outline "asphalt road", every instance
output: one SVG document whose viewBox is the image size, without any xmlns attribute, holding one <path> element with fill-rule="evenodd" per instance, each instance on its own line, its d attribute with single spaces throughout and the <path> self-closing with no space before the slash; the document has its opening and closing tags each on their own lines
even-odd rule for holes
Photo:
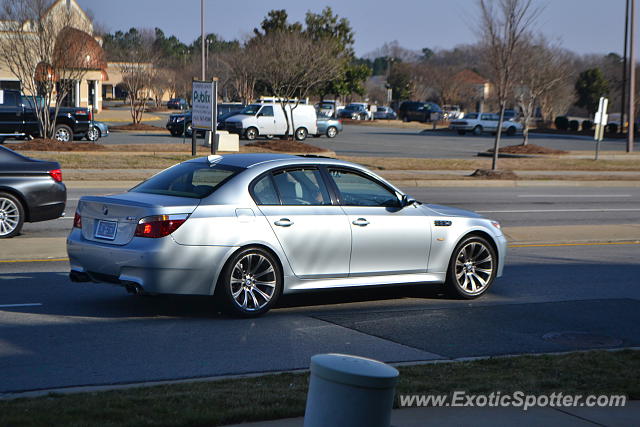
<svg viewBox="0 0 640 427">
<path fill-rule="evenodd" d="M 304 142 L 323 148 L 334 151 L 339 155 L 354 156 L 435 158 L 469 158 L 476 157 L 478 152 L 483 152 L 493 147 L 493 137 L 489 134 L 478 136 L 470 135 L 460 136 L 453 132 L 430 132 L 422 134 L 416 129 L 405 129 L 385 127 L 354 125 L 345 125 L 343 132 L 333 139 L 323 138 L 309 138 Z M 102 143 L 112 145 L 146 143 L 160 144 L 165 143 L 190 143 L 189 139 L 171 137 L 168 131 L 164 133 L 127 132 L 127 133 L 112 132 L 109 137 L 101 139 Z M 595 150 L 593 138 L 585 136 L 563 136 L 531 134 L 529 142 L 547 147 L 564 150 Z M 601 150 L 624 151 L 626 141 L 621 140 L 605 140 L 601 146 Z M 503 145 L 512 145 L 521 143 L 521 136 L 508 137 L 504 136 Z M 163 126 L 163 122 L 157 122 L 156 125 Z M 247 143 L 241 139 L 241 144 Z"/>
<path fill-rule="evenodd" d="M 442 188 L 430 187 L 412 187 L 402 189 L 415 198 L 426 203 L 449 205 L 481 213 L 485 216 L 498 220 L 505 226 L 583 225 L 622 224 L 637 223 L 640 216 L 640 188 L 628 187 L 601 188 L 593 187 L 519 187 L 515 188 L 451 187 Z M 97 189 L 69 189 L 68 200 L 65 217 L 56 220 L 39 223 L 25 223 L 22 238 L 35 237 L 60 237 L 68 234 L 77 204 L 79 198 L 83 195 L 100 195 L 120 192 L 126 189 L 114 187 Z"/>
<path fill-rule="evenodd" d="M 442 359 L 509 354 L 568 351 L 580 349 L 640 346 L 640 331 L 637 327 L 637 314 L 640 309 L 640 245 L 615 245 L 607 246 L 543 247 L 511 248 L 504 275 L 486 296 L 470 302 L 445 299 L 435 286 L 401 286 L 372 290 L 326 292 L 285 297 L 278 307 L 262 318 L 248 320 L 228 318 L 213 312 L 210 298 L 178 297 L 135 297 L 118 287 L 100 284 L 72 284 L 66 277 L 68 266 L 65 262 L 0 264 L 0 393 L 83 385 L 102 385 L 303 368 L 307 368 L 311 355 L 323 352 L 342 352 L 370 357 L 389 362 Z"/>
</svg>

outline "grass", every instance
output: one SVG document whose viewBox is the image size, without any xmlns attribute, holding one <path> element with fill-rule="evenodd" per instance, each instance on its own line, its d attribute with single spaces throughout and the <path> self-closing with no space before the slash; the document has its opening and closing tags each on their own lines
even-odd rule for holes
<svg viewBox="0 0 640 427">
<path fill-rule="evenodd" d="M 76 394 L 53 394 L 45 397 L 0 401 L 0 425 L 21 426 L 49 426 L 55 413 L 55 424 L 73 426 L 188 426 L 215 425 L 303 416 L 308 382 L 308 373 L 267 375 L 253 378 L 232 379 Z M 397 394 L 448 394 L 457 391 L 472 393 L 486 393 L 500 391 L 504 394 L 519 391 L 534 394 L 561 392 L 565 394 L 625 394 L 630 399 L 640 399 L 640 383 L 634 379 L 640 378 L 640 351 L 625 350 L 617 352 L 599 351 L 561 355 L 525 356 L 453 363 L 441 363 L 400 367 L 400 380 L 396 389 Z"/>
</svg>

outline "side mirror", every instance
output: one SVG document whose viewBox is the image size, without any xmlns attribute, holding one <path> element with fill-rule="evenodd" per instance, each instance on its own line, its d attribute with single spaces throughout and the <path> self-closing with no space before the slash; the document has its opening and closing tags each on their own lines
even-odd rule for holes
<svg viewBox="0 0 640 427">
<path fill-rule="evenodd" d="M 413 198 L 405 194 L 403 194 L 400 201 L 401 205 L 403 208 L 407 206 L 415 204 L 417 201 Z"/>
</svg>

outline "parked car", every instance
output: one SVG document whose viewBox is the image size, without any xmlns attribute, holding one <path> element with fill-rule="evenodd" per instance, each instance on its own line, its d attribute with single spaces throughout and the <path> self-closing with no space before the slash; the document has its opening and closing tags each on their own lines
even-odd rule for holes
<svg viewBox="0 0 640 427">
<path fill-rule="evenodd" d="M 0 146 L 0 238 L 10 238 L 19 234 L 25 222 L 38 222 L 58 218 L 63 215 L 66 203 L 66 188 L 62 181 L 62 174 L 59 163 L 34 159 L 22 155 L 4 146 Z"/>
<path fill-rule="evenodd" d="M 517 111 L 512 109 L 505 109 L 503 117 L 505 121 L 514 121 L 518 119 L 519 115 Z M 495 113 L 495 114 L 499 116 L 500 112 L 499 111 Z"/>
<path fill-rule="evenodd" d="M 442 110 L 436 103 L 426 102 L 405 101 L 399 106 L 398 117 L 405 122 L 416 121 L 427 122 L 431 122 L 434 114 L 437 121 L 442 117 Z"/>
<path fill-rule="evenodd" d="M 124 193 L 105 196 L 83 196 L 79 201 L 72 230 L 67 240 L 71 280 L 77 282 L 104 282 L 121 285 L 134 293 L 212 295 L 228 312 L 247 317 L 263 314 L 273 306 L 281 294 L 320 289 L 406 283 L 445 284 L 447 291 L 456 298 L 471 299 L 484 294 L 502 273 L 506 250 L 506 240 L 497 222 L 461 209 L 417 202 L 396 187 L 360 165 L 329 158 L 260 153 L 210 156 L 187 161 L 165 170 Z"/>
<path fill-rule="evenodd" d="M 74 140 L 80 140 L 85 138 L 89 141 L 94 142 L 98 140 L 103 137 L 109 137 L 109 131 L 108 126 L 106 123 L 94 120 L 90 126 L 89 130 L 85 133 L 74 134 Z"/>
<path fill-rule="evenodd" d="M 333 117 L 335 116 L 318 115 L 317 122 L 317 132 L 313 137 L 319 137 L 325 135 L 329 138 L 335 138 L 343 129 L 342 121 Z"/>
<path fill-rule="evenodd" d="M 368 104 L 362 103 L 350 103 L 343 109 L 338 112 L 338 118 L 345 118 L 355 120 L 368 120 L 370 112 L 368 110 Z"/>
<path fill-rule="evenodd" d="M 499 117 L 497 114 L 487 113 L 467 113 L 463 119 L 459 120 L 455 120 L 451 122 L 449 128 L 457 131 L 461 136 L 468 132 L 472 132 L 476 135 L 480 135 L 484 132 L 490 132 L 494 133 L 498 130 Z M 502 127 L 502 131 L 511 136 L 515 135 L 517 132 L 521 132 L 523 127 L 519 122 L 511 121 L 504 121 Z"/>
<path fill-rule="evenodd" d="M 442 107 L 443 115 L 443 119 L 448 120 L 453 120 L 462 118 L 464 115 L 459 105 L 445 105 Z"/>
<path fill-rule="evenodd" d="M 396 113 L 391 107 L 385 106 L 378 106 L 376 111 L 373 115 L 374 119 L 396 120 L 398 117 Z"/>
<path fill-rule="evenodd" d="M 0 90 L 0 144 L 7 138 L 21 139 L 40 136 L 40 128 L 34 104 L 32 98 L 21 95 L 20 91 L 14 90 Z M 54 139 L 64 142 L 69 142 L 73 140 L 75 134 L 86 134 L 89 129 L 93 114 L 89 109 L 77 107 L 59 107 L 57 115 L 54 108 L 49 109 L 51 119 L 55 120 Z M 39 102 L 41 98 L 37 98 L 35 102 Z"/>
<path fill-rule="evenodd" d="M 183 98 L 172 98 L 174 99 L 170 99 L 167 103 L 167 108 L 169 109 L 187 110 L 189 107 L 187 100 Z"/>
<path fill-rule="evenodd" d="M 336 116 L 339 111 L 344 108 L 339 101 L 335 100 L 324 100 L 315 105 L 318 115 L 323 115 Z"/>
<path fill-rule="evenodd" d="M 308 135 L 313 135 L 317 133 L 317 117 L 315 108 L 311 105 L 301 104 L 294 108 L 290 105 L 286 105 L 284 111 L 281 103 L 260 103 L 258 104 L 250 104 L 237 114 L 225 120 L 224 129 L 230 132 L 235 133 L 249 140 L 254 140 L 260 136 L 284 136 L 287 131 L 287 120 L 285 117 L 285 110 L 289 120 L 289 125 L 293 124 L 295 128 L 294 134 L 296 140 L 301 141 L 305 140 Z"/>
<path fill-rule="evenodd" d="M 183 113 L 175 113 L 170 115 L 166 125 L 166 128 L 170 131 L 171 135 L 176 137 L 184 134 L 188 137 L 191 137 L 192 133 L 192 112 L 190 110 Z M 217 105 L 217 129 L 224 129 L 221 126 L 225 119 L 240 112 L 244 108 L 244 104 L 238 103 L 222 103 Z M 205 132 L 199 131 L 197 136 L 202 136 Z"/>
</svg>

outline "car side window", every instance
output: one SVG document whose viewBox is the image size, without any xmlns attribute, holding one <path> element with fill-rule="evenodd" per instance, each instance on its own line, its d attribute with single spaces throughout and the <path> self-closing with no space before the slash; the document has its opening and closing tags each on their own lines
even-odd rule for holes
<svg viewBox="0 0 640 427">
<path fill-rule="evenodd" d="M 268 117 L 273 117 L 274 115 L 273 107 L 271 106 L 265 106 L 260 110 L 260 114 L 263 116 Z"/>
<path fill-rule="evenodd" d="M 278 192 L 283 205 L 331 205 L 331 200 L 319 170 L 312 168 L 301 168 L 274 172 L 273 177 Z"/>
<path fill-rule="evenodd" d="M 253 195 L 255 200 L 258 205 L 279 205 L 280 201 L 274 185 L 272 178 L 270 174 L 268 174 L 255 183 L 253 187 Z"/>
<path fill-rule="evenodd" d="M 397 195 L 379 183 L 369 178 L 354 172 L 338 169 L 329 169 L 330 175 L 335 183 L 340 193 L 342 204 L 349 206 L 368 206 L 391 207 L 399 207 L 399 201 Z"/>
</svg>

